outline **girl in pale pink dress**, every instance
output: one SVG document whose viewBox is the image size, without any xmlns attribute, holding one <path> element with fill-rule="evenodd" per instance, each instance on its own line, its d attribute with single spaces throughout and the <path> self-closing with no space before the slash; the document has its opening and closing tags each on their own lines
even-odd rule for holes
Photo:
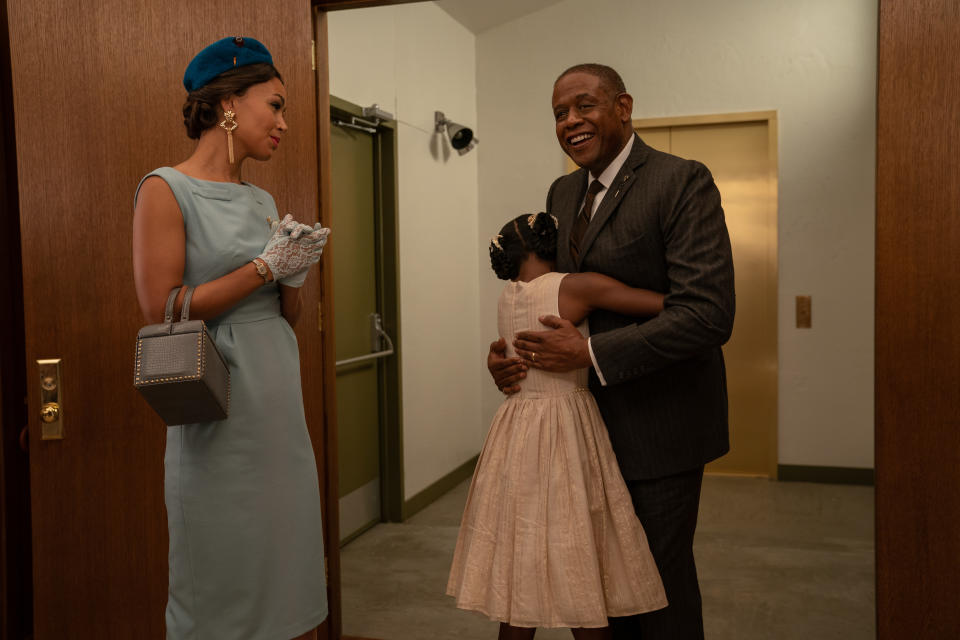
<svg viewBox="0 0 960 640">
<path fill-rule="evenodd" d="M 495 415 L 475 470 L 464 512 L 447 589 L 459 608 L 477 611 L 501 623 L 499 639 L 531 639 L 537 627 L 568 627 L 577 640 L 609 639 L 608 617 L 628 616 L 663 608 L 667 603 L 660 577 L 618 466 L 596 402 L 587 387 L 588 369 L 555 374 L 531 367 L 518 393 L 508 397 Z M 563 274 L 554 271 L 557 246 L 556 220 L 544 213 L 521 216 L 506 224 L 490 245 L 491 264 L 499 279 L 509 280 L 499 300 L 498 330 L 513 357 L 512 337 L 519 331 L 545 329 L 538 318 L 550 314 L 572 321 L 586 337 L 586 317 L 592 309 L 601 308 L 632 316 L 654 316 L 663 309 L 663 295 L 630 287 L 598 273 Z"/>
</svg>

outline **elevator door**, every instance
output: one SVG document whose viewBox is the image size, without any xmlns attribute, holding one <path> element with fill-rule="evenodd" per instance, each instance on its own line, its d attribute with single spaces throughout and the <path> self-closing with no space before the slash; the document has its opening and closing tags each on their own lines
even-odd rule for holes
<svg viewBox="0 0 960 640">
<path fill-rule="evenodd" d="M 709 464 L 705 471 L 715 473 L 777 477 L 777 225 L 776 210 L 777 194 L 774 119 L 759 120 L 664 126 L 653 128 L 637 127 L 638 134 L 651 147 L 704 163 L 712 172 L 721 195 L 734 261 L 737 310 L 732 337 L 723 349 L 727 370 L 731 450 L 727 455 Z"/>
</svg>

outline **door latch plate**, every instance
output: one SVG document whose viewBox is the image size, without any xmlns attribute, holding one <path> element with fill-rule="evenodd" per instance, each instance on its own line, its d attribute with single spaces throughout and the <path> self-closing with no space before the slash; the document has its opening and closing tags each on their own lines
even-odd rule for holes
<svg viewBox="0 0 960 640">
<path fill-rule="evenodd" d="M 60 440 L 64 438 L 63 417 L 63 406 L 61 376 L 61 359 L 41 359 L 37 360 L 39 374 L 38 379 L 40 389 L 41 407 L 41 440 Z"/>
</svg>

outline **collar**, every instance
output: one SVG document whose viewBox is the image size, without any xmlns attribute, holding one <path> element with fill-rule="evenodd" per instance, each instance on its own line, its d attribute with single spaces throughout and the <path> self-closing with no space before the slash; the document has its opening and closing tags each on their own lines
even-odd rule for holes
<svg viewBox="0 0 960 640">
<path fill-rule="evenodd" d="M 595 179 L 599 180 L 605 189 L 609 187 L 627 159 L 634 145 L 635 135 L 631 135 L 627 142 L 616 157 L 609 164 L 599 177 L 595 177 L 592 173 L 588 172 L 588 185 Z"/>
</svg>

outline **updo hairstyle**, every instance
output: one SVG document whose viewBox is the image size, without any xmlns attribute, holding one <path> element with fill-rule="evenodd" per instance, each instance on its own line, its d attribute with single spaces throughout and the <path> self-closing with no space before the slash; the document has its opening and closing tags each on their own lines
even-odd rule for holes
<svg viewBox="0 0 960 640">
<path fill-rule="evenodd" d="M 188 137 L 192 139 L 199 139 L 202 132 L 216 125 L 221 118 L 220 99 L 233 95 L 242 96 L 249 87 L 277 78 L 283 83 L 281 75 L 271 63 L 257 63 L 231 69 L 217 76 L 207 84 L 189 93 L 183 106 L 183 115 Z"/>
<path fill-rule="evenodd" d="M 540 258 L 552 262 L 556 260 L 557 249 L 558 223 L 556 217 L 543 212 L 535 214 L 524 214 L 507 223 L 490 242 L 489 251 L 492 269 L 500 280 L 513 280 L 517 278 L 520 267 L 530 252 Z"/>
</svg>

